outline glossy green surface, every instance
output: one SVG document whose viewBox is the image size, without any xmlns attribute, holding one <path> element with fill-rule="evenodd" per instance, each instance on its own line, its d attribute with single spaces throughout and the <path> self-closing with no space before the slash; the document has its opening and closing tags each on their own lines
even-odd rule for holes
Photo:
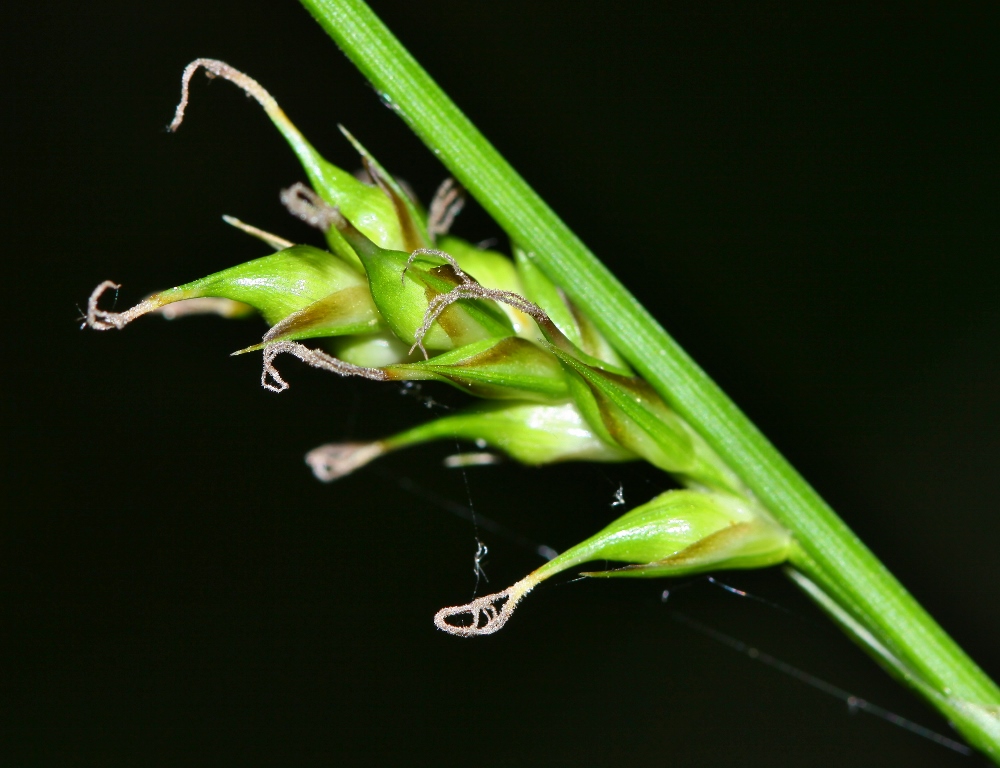
<svg viewBox="0 0 1000 768">
<path fill-rule="evenodd" d="M 520 403 L 475 406 L 458 414 L 441 418 L 398 434 L 383 441 L 391 450 L 446 438 L 461 438 L 501 450 L 519 462 L 530 465 L 539 465 L 564 461 L 629 461 L 638 457 L 624 449 L 603 441 L 592 430 L 572 403 L 554 406 Z"/>
<path fill-rule="evenodd" d="M 970 742 L 1000 762 L 1000 689 L 941 628 L 726 395 L 680 347 L 499 154 L 442 91 L 362 0 L 301 0 L 305 6 L 393 108 L 517 243 L 537 256 L 539 265 L 595 322 L 632 365 L 734 471 L 799 542 L 796 564 L 829 592 L 855 618 L 927 685 L 919 688 L 936 692 L 927 700 L 949 718 Z"/>
<path fill-rule="evenodd" d="M 257 309 L 270 326 L 288 316 L 337 291 L 364 285 L 364 278 L 342 261 L 328 252 L 309 246 L 299 245 L 229 268 L 158 294 L 164 303 L 198 297 L 220 297 L 242 302 Z"/>
<path fill-rule="evenodd" d="M 449 266 L 442 266 L 443 261 L 435 258 L 419 257 L 407 266 L 410 256 L 407 252 L 383 249 L 357 232 L 345 232 L 345 236 L 360 258 L 367 274 L 372 295 L 376 305 L 392 331 L 406 343 L 413 344 L 416 339 L 416 332 L 422 325 L 431 299 L 440 294 L 445 294 L 458 284 Z M 448 307 L 429 329 L 422 342 L 427 349 L 445 350 L 483 339 L 504 337 L 513 333 L 509 323 L 499 310 L 478 301 L 462 300 Z"/>
<path fill-rule="evenodd" d="M 562 367 L 554 356 L 534 343 L 515 336 L 509 336 L 499 340 L 485 339 L 416 363 L 392 365 L 385 370 L 394 377 L 409 379 L 434 379 L 447 382 L 471 394 L 484 398 L 517 399 L 545 402 L 554 402 L 568 399 L 569 393 Z"/>
<path fill-rule="evenodd" d="M 587 575 L 654 577 L 673 576 L 735 567 L 756 568 L 783 562 L 787 556 L 789 536 L 776 525 L 760 524 L 755 512 L 739 499 L 728 495 L 685 491 L 669 491 L 627 513 L 593 536 L 564 552 L 537 571 L 537 575 L 546 577 L 576 565 L 597 560 L 605 560 L 633 564 L 629 567 L 593 573 Z"/>
</svg>

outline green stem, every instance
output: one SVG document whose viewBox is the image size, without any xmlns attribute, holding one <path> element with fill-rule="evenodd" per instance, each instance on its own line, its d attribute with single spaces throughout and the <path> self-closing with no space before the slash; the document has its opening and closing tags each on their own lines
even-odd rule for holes
<svg viewBox="0 0 1000 768">
<path fill-rule="evenodd" d="M 362 0 L 301 0 L 306 7 L 391 106 L 520 247 L 534 254 L 541 268 L 573 298 L 653 387 L 696 429 L 795 536 L 802 551 L 793 564 L 822 587 L 902 663 L 917 680 L 937 693 L 927 699 L 948 717 L 972 744 L 1000 762 L 1000 690 L 937 624 L 723 392 L 616 279 L 476 129 Z"/>
</svg>

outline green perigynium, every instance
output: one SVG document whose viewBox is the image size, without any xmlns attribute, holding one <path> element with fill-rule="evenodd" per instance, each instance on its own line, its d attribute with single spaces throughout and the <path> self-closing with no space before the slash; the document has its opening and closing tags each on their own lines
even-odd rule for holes
<svg viewBox="0 0 1000 768">
<path fill-rule="evenodd" d="M 492 634 L 503 626 L 521 598 L 542 581 L 573 566 L 596 560 L 607 560 L 628 563 L 623 567 L 584 575 L 636 577 L 677 576 L 723 568 L 757 568 L 784 562 L 791 541 L 787 532 L 761 514 L 752 504 L 728 494 L 683 490 L 666 492 L 624 515 L 593 536 L 557 556 L 503 592 L 479 598 L 465 605 L 445 608 L 436 614 L 435 623 L 442 630 L 461 636 Z M 454 624 L 448 620 L 457 617 L 468 619 L 468 624 Z"/>
<path fill-rule="evenodd" d="M 236 83 L 259 102 L 300 159 L 311 186 L 298 183 L 280 196 L 289 212 L 323 231 L 329 250 L 298 245 L 227 218 L 278 251 L 151 296 L 123 313 L 100 310 L 99 299 L 113 283 L 103 282 L 90 297 L 86 322 L 95 329 L 121 328 L 143 314 L 196 301 L 198 309 L 223 314 L 258 313 L 270 327 L 262 339 L 239 352 L 263 351 L 262 385 L 278 393 L 289 387 L 274 365 L 277 356 L 288 353 L 319 369 L 381 381 L 437 380 L 489 401 L 371 443 L 330 444 L 313 450 L 306 459 L 319 479 L 333 481 L 392 451 L 443 438 L 464 439 L 505 452 L 510 458 L 533 465 L 572 460 L 613 462 L 642 459 L 672 474 L 687 490 L 668 492 L 624 515 L 596 535 L 560 555 L 507 590 L 437 614 L 436 626 L 459 636 L 487 634 L 501 628 L 520 598 L 543 579 L 592 559 L 619 562 L 624 566 L 588 576 L 669 576 L 720 568 L 754 568 L 784 562 L 792 540 L 702 438 L 643 380 L 636 376 L 594 324 L 537 268 L 531 255 L 515 247 L 513 260 L 496 251 L 481 249 L 447 233 L 462 203 L 459 188 L 444 183 L 426 212 L 353 136 L 344 132 L 359 154 L 367 182 L 322 159 L 258 82 L 221 62 L 201 58 L 185 68 L 182 97 L 171 129 L 179 127 L 187 105 L 189 79 L 198 68 Z M 304 346 L 302 340 L 320 340 L 324 348 Z"/>
<path fill-rule="evenodd" d="M 599 438 L 571 401 L 556 405 L 545 405 L 522 401 L 476 404 L 456 414 L 445 416 L 371 443 L 333 443 L 318 447 L 307 455 L 306 460 L 320 480 L 327 482 L 340 478 L 369 462 L 387 453 L 437 440 L 460 439 L 476 442 L 481 448 L 491 447 L 502 451 L 520 463 L 535 466 L 564 461 L 588 461 L 611 462 L 634 461 L 639 457 L 622 447 Z"/>
</svg>

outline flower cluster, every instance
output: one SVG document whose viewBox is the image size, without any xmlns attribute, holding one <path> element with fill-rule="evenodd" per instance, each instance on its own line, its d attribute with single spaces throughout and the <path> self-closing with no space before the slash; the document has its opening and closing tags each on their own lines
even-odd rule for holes
<svg viewBox="0 0 1000 768">
<path fill-rule="evenodd" d="M 358 178 L 321 158 L 257 81 L 221 62 L 200 58 L 185 69 L 182 96 L 171 130 L 179 127 L 187 107 L 190 78 L 199 68 L 237 84 L 259 102 L 300 159 L 309 181 L 281 192 L 287 210 L 322 231 L 329 250 L 296 244 L 227 217 L 227 221 L 266 242 L 275 253 L 152 295 L 123 313 L 100 309 L 101 294 L 116 285 L 107 280 L 95 289 L 88 304 L 87 325 L 98 330 L 120 329 L 139 316 L 155 311 L 174 315 L 209 311 L 232 317 L 258 313 L 270 327 L 261 341 L 237 353 L 263 352 L 262 386 L 278 393 L 289 387 L 274 364 L 280 354 L 291 354 L 309 365 L 343 375 L 383 381 L 439 380 L 487 402 L 371 443 L 329 444 L 311 451 L 306 459 L 319 479 L 332 482 L 390 451 L 442 438 L 465 438 L 531 465 L 571 460 L 618 461 L 642 459 L 675 476 L 686 489 L 668 492 L 627 514 L 590 539 L 560 555 L 506 591 L 438 612 L 436 626 L 458 635 L 489 634 L 504 624 L 520 598 L 540 581 L 566 568 L 597 559 L 627 563 L 626 567 L 593 575 L 664 576 L 723 567 L 758 567 L 784 561 L 790 539 L 707 444 L 627 364 L 586 316 L 549 280 L 530 254 L 514 246 L 514 259 L 449 235 L 450 226 L 462 205 L 462 191 L 450 180 L 443 184 L 427 210 L 347 132 L 364 170 Z"/>
</svg>

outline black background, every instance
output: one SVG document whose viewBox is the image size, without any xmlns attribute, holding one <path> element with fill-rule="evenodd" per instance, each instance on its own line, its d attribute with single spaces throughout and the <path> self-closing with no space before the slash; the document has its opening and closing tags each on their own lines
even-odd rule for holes
<svg viewBox="0 0 1000 768">
<path fill-rule="evenodd" d="M 182 66 L 199 55 L 221 58 L 257 77 L 329 159 L 353 169 L 355 158 L 334 127 L 343 121 L 385 165 L 428 197 L 445 173 L 292 0 L 261 3 L 154 1 L 5 5 L 4 159 L 6 504 L 0 558 L 0 764 L 9 765 L 345 764 L 616 765 L 980 765 L 983 758 L 956 755 L 751 660 L 674 619 L 684 615 L 945 734 L 950 727 L 866 659 L 776 572 L 728 574 L 723 579 L 788 611 L 729 594 L 704 580 L 552 583 L 534 593 L 498 636 L 466 642 L 433 630 L 432 612 L 472 595 L 475 533 L 470 525 L 403 487 L 408 479 L 447 501 L 466 502 L 462 474 L 440 467 L 449 444 L 398 454 L 330 487 L 314 482 L 301 460 L 305 450 L 328 440 L 377 437 L 434 415 L 396 387 L 338 379 L 285 362 L 291 390 L 277 397 L 259 389 L 259 359 L 226 357 L 261 334 L 259 322 L 145 319 L 121 333 L 80 332 L 77 309 L 103 278 L 123 282 L 122 303 L 267 252 L 218 219 L 225 212 L 297 240 L 317 238 L 279 208 L 277 190 L 304 176 L 262 112 L 231 85 L 197 80 L 186 125 L 167 135 Z M 967 15 L 850 7 L 802 11 L 797 4 L 672 4 L 476 2 L 376 3 L 376 7 L 411 50 L 532 184 L 723 386 L 987 672 L 999 675 L 997 588 L 1000 345 L 996 19 Z M 619 481 L 631 506 L 670 485 L 643 466 L 568 465 L 536 470 L 508 464 L 467 473 L 475 508 L 526 538 L 563 549 L 605 525 Z M 505 587 L 541 562 L 528 550 L 485 532 L 489 589 Z M 456 232 L 473 240 L 502 235 L 483 213 L 463 213 Z M 432 387 L 424 392 L 454 406 L 462 398 Z"/>
</svg>

